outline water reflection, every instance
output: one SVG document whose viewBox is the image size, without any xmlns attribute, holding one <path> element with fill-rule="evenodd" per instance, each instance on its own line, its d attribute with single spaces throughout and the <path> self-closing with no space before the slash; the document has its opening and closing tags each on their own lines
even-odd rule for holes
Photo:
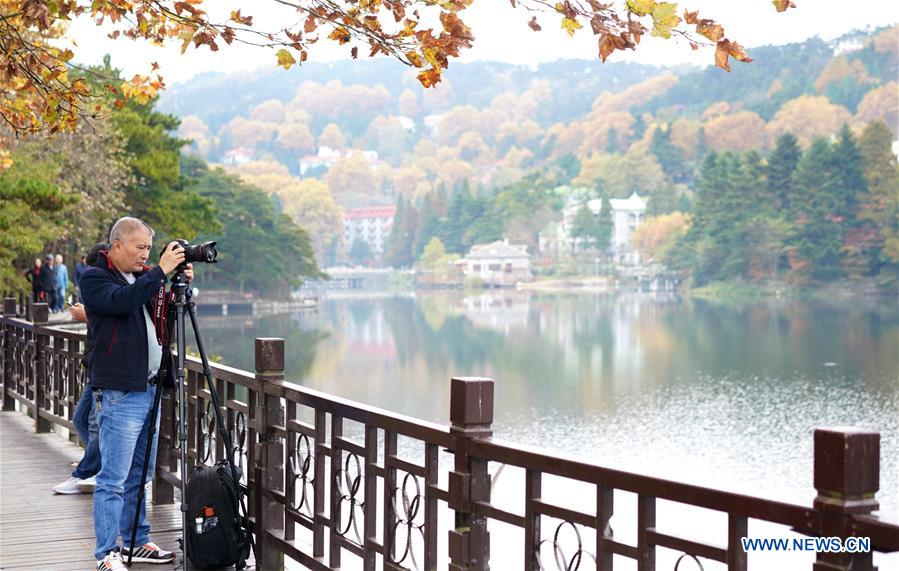
<svg viewBox="0 0 899 571">
<path fill-rule="evenodd" d="M 882 432 L 880 513 L 899 521 L 899 308 L 894 300 L 849 304 L 765 302 L 730 306 L 645 295 L 528 294 L 523 292 L 489 291 L 467 295 L 460 292 L 324 300 L 318 311 L 246 321 L 231 319 L 203 322 L 208 349 L 228 363 L 252 371 L 253 337 L 286 337 L 287 377 L 310 387 L 413 416 L 447 422 L 450 376 L 489 376 L 497 381 L 495 426 L 498 436 L 568 451 L 616 467 L 792 501 L 812 501 L 812 428 L 850 424 Z"/>
</svg>

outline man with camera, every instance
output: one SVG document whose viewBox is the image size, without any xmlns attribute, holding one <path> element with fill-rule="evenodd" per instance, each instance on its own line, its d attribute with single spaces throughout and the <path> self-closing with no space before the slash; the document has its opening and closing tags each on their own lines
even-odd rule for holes
<svg viewBox="0 0 899 571">
<path fill-rule="evenodd" d="M 150 434 L 149 415 L 157 388 L 156 377 L 163 350 L 157 339 L 154 302 L 160 289 L 165 286 L 166 276 L 185 262 L 185 249 L 176 242 L 168 244 L 155 268 L 145 266 L 152 246 L 153 230 L 138 218 L 123 217 L 113 225 L 109 238 L 109 251 L 100 253 L 97 263 L 82 274 L 80 284 L 95 346 L 90 365 L 90 376 L 95 398 L 102 466 L 97 476 L 94 497 L 95 556 L 98 571 L 121 571 L 126 569 L 117 544 L 118 535 L 122 535 L 124 557 L 132 551 L 133 562 L 170 564 L 175 558 L 174 552 L 163 550 L 150 541 L 145 502 L 137 506 L 138 492 L 146 482 L 139 481 Z M 136 546 L 127 545 L 131 538 L 133 515 L 140 508 L 140 519 L 136 536 Z M 153 474 L 156 452 L 155 437 L 151 450 L 148 474 Z M 188 280 L 192 278 L 192 269 L 187 265 L 184 273 Z M 158 426 L 158 415 L 152 421 Z"/>
</svg>

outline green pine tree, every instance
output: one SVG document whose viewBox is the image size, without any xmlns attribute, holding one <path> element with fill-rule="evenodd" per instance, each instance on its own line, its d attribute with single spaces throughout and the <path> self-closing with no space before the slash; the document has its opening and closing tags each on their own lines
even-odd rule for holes
<svg viewBox="0 0 899 571">
<path fill-rule="evenodd" d="M 833 213 L 842 219 L 844 228 L 855 226 L 859 199 L 867 192 L 867 183 L 864 176 L 860 150 L 854 136 L 848 126 L 844 124 L 839 133 L 833 151 L 834 170 L 837 177 L 835 192 L 835 197 L 837 201 L 834 206 Z"/>
<path fill-rule="evenodd" d="M 409 240 L 404 236 L 407 200 L 400 194 L 396 203 L 396 210 L 391 228 L 391 232 L 386 243 L 384 257 L 385 263 L 390 266 L 396 267 L 400 267 L 404 243 Z"/>
<path fill-rule="evenodd" d="M 799 160 L 793 179 L 795 194 L 791 211 L 796 230 L 793 244 L 799 261 L 797 268 L 801 276 L 820 281 L 828 281 L 836 279 L 842 275 L 841 254 L 843 231 L 839 218 L 834 211 L 842 194 L 833 150 L 825 139 L 819 137 L 815 139 Z"/>
<path fill-rule="evenodd" d="M 683 154 L 680 148 L 671 143 L 670 138 L 670 128 L 666 130 L 656 127 L 653 132 L 650 146 L 650 150 L 656 157 L 669 180 L 673 182 L 684 182 L 688 177 L 687 169 L 683 158 Z"/>
<path fill-rule="evenodd" d="M 768 157 L 767 174 L 767 192 L 770 202 L 767 206 L 773 211 L 785 211 L 790 209 L 790 198 L 793 193 L 793 181 L 792 177 L 802 153 L 795 136 L 788 132 L 781 135 L 777 140 L 775 148 Z"/>
</svg>

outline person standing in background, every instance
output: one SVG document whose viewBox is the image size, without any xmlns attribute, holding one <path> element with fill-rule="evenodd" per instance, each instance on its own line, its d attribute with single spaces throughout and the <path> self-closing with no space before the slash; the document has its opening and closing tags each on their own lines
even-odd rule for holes
<svg viewBox="0 0 899 571">
<path fill-rule="evenodd" d="M 92 331 L 88 325 L 85 344 L 81 364 L 85 371 L 85 381 L 73 420 L 76 429 L 84 445 L 84 453 L 80 462 L 67 480 L 53 487 L 53 493 L 60 494 L 93 493 L 96 485 L 96 476 L 101 466 L 101 457 L 99 441 L 99 427 L 96 415 L 90 375 L 90 359 L 94 348 Z M 109 243 L 101 242 L 94 245 L 84 259 L 87 265 L 96 264 L 100 251 L 109 251 Z M 77 302 L 68 309 L 74 321 L 87 323 L 88 319 L 84 306 Z"/>
<path fill-rule="evenodd" d="M 33 267 L 25 273 L 25 277 L 31 285 L 32 293 L 32 302 L 36 303 L 41 301 L 42 287 L 41 274 L 43 270 L 41 258 L 35 258 Z"/>
<path fill-rule="evenodd" d="M 55 311 L 59 312 L 63 311 L 65 300 L 66 302 L 66 292 L 68 284 L 68 273 L 66 265 L 63 262 L 63 257 L 60 253 L 55 256 L 55 265 L 54 263 L 56 277 L 55 300 Z"/>
<path fill-rule="evenodd" d="M 55 312 L 56 277 L 53 265 L 54 257 L 50 254 L 46 254 L 41 273 L 41 280 L 42 301 L 48 304 L 50 310 Z"/>
</svg>

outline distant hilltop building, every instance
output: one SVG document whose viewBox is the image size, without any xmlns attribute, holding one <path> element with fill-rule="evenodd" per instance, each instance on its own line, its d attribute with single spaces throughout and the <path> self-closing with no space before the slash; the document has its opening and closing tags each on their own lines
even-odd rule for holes
<svg viewBox="0 0 899 571">
<path fill-rule="evenodd" d="M 367 243 L 374 254 L 380 257 L 384 251 L 384 247 L 390 234 L 396 211 L 396 205 L 387 205 L 344 210 L 344 242 L 347 248 L 351 247 L 354 241 L 361 240 Z"/>
<path fill-rule="evenodd" d="M 254 149 L 246 147 L 236 147 L 225 152 L 222 160 L 223 164 L 231 166 L 245 164 L 252 161 L 255 153 Z"/>
<path fill-rule="evenodd" d="M 511 286 L 521 281 L 526 281 L 532 278 L 530 257 L 527 251 L 527 246 L 510 244 L 507 238 L 487 244 L 473 245 L 467 255 L 455 263 L 462 268 L 465 277 L 481 279 L 486 285 Z"/>
<path fill-rule="evenodd" d="M 635 191 L 628 199 L 610 199 L 614 227 L 610 245 L 614 261 L 619 264 L 632 265 L 640 264 L 640 253 L 632 247 L 630 241 L 631 235 L 644 218 L 648 199 L 641 198 Z"/>
<path fill-rule="evenodd" d="M 326 146 L 323 146 L 318 149 L 317 154 L 304 156 L 299 159 L 300 176 L 305 176 L 307 172 L 318 167 L 322 167 L 326 170 L 330 169 L 339 159 L 350 155 L 351 153 L 360 151 L 349 150 L 343 151 Z M 360 153 L 372 167 L 380 163 L 378 153 L 372 150 L 365 150 Z"/>
</svg>

